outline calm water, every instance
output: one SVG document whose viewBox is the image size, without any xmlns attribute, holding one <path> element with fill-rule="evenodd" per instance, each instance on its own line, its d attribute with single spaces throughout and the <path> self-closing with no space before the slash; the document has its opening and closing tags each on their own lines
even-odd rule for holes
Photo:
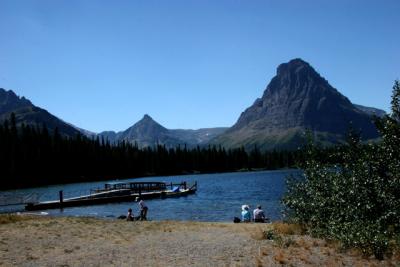
<svg viewBox="0 0 400 267">
<path fill-rule="evenodd" d="M 285 189 L 285 176 L 299 172 L 295 170 L 285 170 L 283 171 L 272 171 L 237 173 L 190 175 L 167 177 L 154 177 L 120 180 L 121 182 L 128 181 L 152 181 L 179 182 L 186 181 L 190 183 L 198 181 L 198 189 L 196 194 L 178 198 L 145 200 L 149 208 L 148 218 L 152 220 L 183 220 L 206 221 L 231 221 L 235 215 L 239 217 L 241 210 L 241 205 L 248 204 L 252 210 L 259 203 L 272 220 L 280 219 L 282 207 L 280 201 Z M 27 195 L 34 194 L 40 197 L 40 201 L 58 199 L 58 190 L 64 190 L 65 198 L 89 193 L 89 189 L 102 188 L 105 182 L 94 182 L 52 186 L 37 188 L 0 192 L 0 197 L 11 194 L 20 195 Z M 62 209 L 46 210 L 50 215 L 76 216 L 117 217 L 123 214 L 131 207 L 137 216 L 139 206 L 134 202 L 126 202 L 84 207 L 75 207 Z M 14 207 L 0 207 L 1 212 L 22 208 L 13 206 Z"/>
</svg>

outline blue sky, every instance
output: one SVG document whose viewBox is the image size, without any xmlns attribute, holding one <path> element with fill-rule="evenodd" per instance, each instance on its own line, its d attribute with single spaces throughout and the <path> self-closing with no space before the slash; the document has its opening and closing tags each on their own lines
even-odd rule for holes
<svg viewBox="0 0 400 267">
<path fill-rule="evenodd" d="M 279 64 L 298 57 L 307 61 L 337 89 L 355 103 L 389 110 L 391 90 L 394 80 L 400 78 L 400 0 L 371 1 L 327 0 L 278 1 L 200 0 L 139 1 L 45 0 L 0 0 L 0 87 L 12 90 L 63 119 L 85 129 L 98 132 L 104 130 L 124 130 L 140 119 L 147 113 L 167 128 L 200 128 L 233 125 L 242 111 L 260 97 Z"/>
</svg>

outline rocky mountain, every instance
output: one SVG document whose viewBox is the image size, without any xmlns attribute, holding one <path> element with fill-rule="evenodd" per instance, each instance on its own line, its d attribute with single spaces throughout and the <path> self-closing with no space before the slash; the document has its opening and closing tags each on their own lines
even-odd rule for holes
<svg viewBox="0 0 400 267">
<path fill-rule="evenodd" d="M 28 107 L 32 107 L 33 105 L 31 102 L 24 97 L 18 97 L 12 90 L 8 90 L 8 91 L 2 88 L 0 88 L 0 115 L 8 113 L 8 112 L 22 108 Z"/>
<path fill-rule="evenodd" d="M 208 145 L 209 141 L 221 134 L 229 128 L 225 127 L 217 127 L 215 128 L 205 128 L 194 130 L 186 129 L 182 129 L 170 130 L 170 133 L 177 138 L 192 146 L 195 145 Z"/>
<path fill-rule="evenodd" d="M 175 147 L 179 145 L 183 146 L 194 147 L 198 145 L 205 145 L 213 138 L 227 129 L 222 127 L 218 128 L 211 128 L 192 130 L 175 129 L 173 130 L 165 128 L 155 121 L 149 115 L 145 115 L 142 119 L 126 130 L 121 132 L 105 131 L 98 134 L 78 127 L 60 119 L 43 109 L 34 105 L 27 98 L 17 96 L 13 91 L 0 88 L 0 122 L 10 118 L 11 112 L 16 115 L 17 126 L 23 124 L 41 127 L 44 123 L 50 132 L 54 131 L 56 127 L 62 135 L 72 137 L 79 133 L 90 138 L 100 137 L 113 143 L 124 141 L 134 144 L 135 142 L 140 147 L 153 146 L 159 144 L 169 147 Z"/>
<path fill-rule="evenodd" d="M 44 123 L 50 132 L 53 132 L 57 127 L 59 131 L 62 135 L 69 136 L 74 136 L 80 132 L 76 129 L 55 116 L 51 114 L 47 111 L 34 105 L 28 100 L 26 98 L 17 96 L 13 91 L 0 88 L 0 122 L 10 118 L 11 113 L 15 113 L 17 126 L 23 123 L 27 125 L 31 125 L 41 127 Z"/>
<path fill-rule="evenodd" d="M 355 107 L 360 110 L 370 115 L 371 116 L 376 116 L 381 118 L 385 116 L 387 113 L 383 110 L 372 107 L 370 107 L 354 104 Z"/>
<path fill-rule="evenodd" d="M 51 132 L 57 127 L 64 136 L 74 136 L 79 132 L 91 138 L 98 136 L 114 143 L 125 141 L 131 143 L 135 143 L 140 147 L 153 146 L 159 144 L 173 147 L 186 145 L 190 147 L 201 146 L 210 144 L 221 145 L 230 148 L 243 146 L 250 149 L 256 145 L 262 149 L 289 149 L 296 148 L 304 142 L 304 134 L 306 130 L 310 130 L 321 144 L 333 144 L 342 142 L 350 126 L 356 130 L 360 130 L 364 139 L 372 139 L 378 136 L 374 125 L 371 120 L 372 115 L 383 116 L 385 112 L 378 109 L 353 104 L 333 87 L 308 63 L 300 59 L 295 59 L 278 67 L 276 76 L 272 78 L 263 95 L 241 114 L 237 122 L 230 128 L 207 128 L 195 130 L 173 129 L 167 129 L 152 119 L 149 115 L 145 115 L 142 119 L 126 130 L 121 132 L 107 131 L 98 134 L 88 131 L 65 122 L 51 114 L 45 110 L 34 105 L 26 98 L 17 96 L 13 91 L 0 90 L 0 121 L 8 119 L 13 111 L 16 115 L 17 124 L 27 124 L 41 126 L 45 124 Z"/>
<path fill-rule="evenodd" d="M 104 131 L 99 133 L 98 132 L 97 136 L 104 139 L 104 140 L 108 140 L 110 143 L 114 143 L 118 142 L 118 133 L 114 131 Z"/>
<path fill-rule="evenodd" d="M 66 122 L 65 123 L 72 127 L 76 130 L 80 132 L 83 136 L 85 136 L 89 138 L 96 138 L 97 134 L 97 133 L 91 131 L 78 127 L 73 124 Z"/>
<path fill-rule="evenodd" d="M 159 124 L 146 114 L 142 119 L 126 130 L 118 135 L 118 140 L 121 141 L 134 142 L 138 143 L 142 147 L 159 145 L 175 146 L 181 143 L 180 140 L 169 134 L 169 130 Z"/>
<path fill-rule="evenodd" d="M 111 131 L 100 132 L 99 136 L 113 143 L 124 141 L 134 144 L 135 143 L 140 147 L 154 146 L 158 144 L 168 147 L 175 147 L 179 145 L 183 146 L 194 147 L 194 146 L 207 144 L 210 140 L 218 135 L 228 128 L 219 127 L 221 128 L 210 128 L 194 130 L 172 129 L 167 129 L 155 121 L 148 115 L 146 113 L 142 119 L 126 130 L 118 133 Z"/>
<path fill-rule="evenodd" d="M 300 59 L 294 59 L 289 62 L 280 65 L 277 69 L 277 74 L 272 79 L 265 90 L 263 96 L 255 101 L 253 105 L 246 109 L 240 116 L 237 122 L 223 134 L 212 140 L 213 144 L 221 144 L 226 147 L 236 147 L 243 146 L 250 148 L 256 145 L 262 149 L 290 149 L 298 147 L 303 141 L 304 132 L 309 129 L 320 143 L 325 144 L 340 143 L 351 125 L 352 129 L 361 130 L 362 138 L 367 139 L 376 138 L 378 134 L 369 114 L 352 104 L 349 100 L 333 87 L 308 63 Z"/>
</svg>

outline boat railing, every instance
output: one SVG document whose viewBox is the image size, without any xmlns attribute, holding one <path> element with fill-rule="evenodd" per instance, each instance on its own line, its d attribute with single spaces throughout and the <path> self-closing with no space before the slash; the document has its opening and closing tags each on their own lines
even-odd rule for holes
<svg viewBox="0 0 400 267">
<path fill-rule="evenodd" d="M 129 183 L 129 188 L 131 191 L 132 192 L 146 192 L 161 191 L 166 190 L 166 185 L 165 183 L 157 182 L 138 182 L 136 183 Z"/>
<path fill-rule="evenodd" d="M 111 183 L 105 184 L 104 188 L 91 189 L 83 194 L 80 192 L 82 194 L 77 194 L 77 192 L 73 192 L 73 194 L 70 192 L 65 192 L 63 197 L 69 197 L 83 195 L 91 195 L 100 193 L 114 191 L 112 190 L 128 191 L 131 193 L 142 193 L 158 191 L 164 191 L 168 189 L 172 190 L 177 187 L 181 189 L 187 190 L 185 189 L 193 190 L 197 188 L 197 180 L 193 183 L 189 183 L 185 182 L 176 183 L 170 182 L 171 183 L 149 182 L 151 183 L 145 182 L 119 183 Z"/>
<path fill-rule="evenodd" d="M 5 206 L 9 206 L 24 205 L 28 203 L 34 203 L 38 202 L 40 198 L 43 194 L 35 193 L 20 193 L 10 192 L 0 193 L 0 207 Z"/>
<path fill-rule="evenodd" d="M 197 181 L 191 184 L 184 181 L 183 182 L 177 183 L 169 182 L 171 183 L 151 182 L 142 182 L 120 183 L 109 183 L 105 184 L 104 188 L 91 189 L 90 194 L 106 192 L 113 190 L 129 190 L 133 193 L 149 192 L 158 191 L 163 191 L 168 189 L 172 190 L 172 189 L 177 187 L 180 189 L 193 189 L 197 187 Z"/>
<path fill-rule="evenodd" d="M 196 190 L 197 188 L 197 181 L 195 181 L 191 187 L 190 186 L 189 190 Z"/>
<path fill-rule="evenodd" d="M 195 181 L 195 182 L 191 184 L 186 182 L 176 183 L 172 183 L 172 181 L 169 185 L 168 183 L 168 187 L 172 190 L 174 187 L 178 186 L 181 190 L 181 188 L 185 190 L 188 189 L 192 190 L 197 188 L 197 181 Z"/>
</svg>

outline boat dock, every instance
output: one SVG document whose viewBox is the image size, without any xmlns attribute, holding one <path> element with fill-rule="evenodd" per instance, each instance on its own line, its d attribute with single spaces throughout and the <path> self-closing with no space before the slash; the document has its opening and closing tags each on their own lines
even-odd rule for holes
<svg viewBox="0 0 400 267">
<path fill-rule="evenodd" d="M 91 190 L 90 194 L 82 196 L 64 199 L 63 196 L 63 191 L 59 191 L 59 199 L 57 200 L 29 203 L 25 206 L 25 210 L 30 211 L 38 210 L 55 209 L 69 207 L 85 206 L 102 204 L 134 201 L 138 198 L 145 199 L 168 198 L 185 196 L 196 193 L 197 187 L 197 182 L 189 186 L 186 182 L 179 183 L 179 184 L 155 182 L 132 182 L 130 183 L 109 183 L 105 184 L 104 189 L 99 189 Z"/>
</svg>

